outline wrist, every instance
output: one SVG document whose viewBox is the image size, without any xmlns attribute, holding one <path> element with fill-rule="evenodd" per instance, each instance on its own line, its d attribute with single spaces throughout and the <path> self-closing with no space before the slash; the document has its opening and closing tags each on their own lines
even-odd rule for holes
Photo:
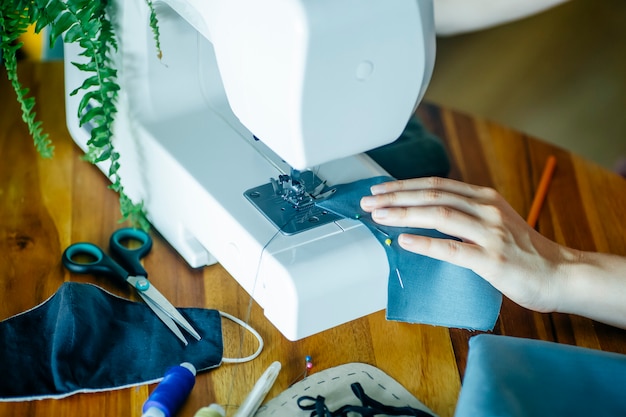
<svg viewBox="0 0 626 417">
<path fill-rule="evenodd" d="M 582 270 L 586 269 L 585 264 L 585 252 L 563 247 L 561 259 L 557 267 L 556 277 L 557 289 L 554 293 L 555 297 L 554 302 L 554 311 L 560 313 L 568 313 L 579 314 L 576 312 L 580 307 L 582 302 L 581 298 L 583 295 L 588 284 L 583 277 L 587 274 Z"/>
<path fill-rule="evenodd" d="M 556 312 L 580 315 L 598 321 L 620 327 L 626 327 L 626 279 L 626 258 L 613 255 L 567 249 L 567 255 L 558 267 L 560 286 L 555 306 Z"/>
</svg>

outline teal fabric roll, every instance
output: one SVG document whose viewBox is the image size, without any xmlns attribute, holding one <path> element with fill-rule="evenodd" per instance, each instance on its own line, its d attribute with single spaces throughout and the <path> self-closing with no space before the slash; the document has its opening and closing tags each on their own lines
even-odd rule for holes
<svg viewBox="0 0 626 417">
<path fill-rule="evenodd" d="M 497 416 L 521 417 L 534 416 L 566 416 L 570 417 L 585 416 L 626 416 L 626 356 L 618 354 L 544 341 L 492 335 L 479 335 L 470 339 L 470 348 L 463 385 L 454 417 Z"/>
</svg>

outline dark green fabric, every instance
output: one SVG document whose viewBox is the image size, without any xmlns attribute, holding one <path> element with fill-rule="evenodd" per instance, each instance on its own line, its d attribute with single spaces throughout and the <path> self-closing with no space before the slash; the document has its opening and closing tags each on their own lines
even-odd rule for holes
<svg viewBox="0 0 626 417">
<path fill-rule="evenodd" d="M 414 116 L 409 121 L 401 136 L 394 142 L 367 152 L 367 154 L 392 176 L 397 179 L 405 179 L 430 176 L 446 177 L 449 173 L 450 165 L 446 150 L 443 142 L 424 127 L 418 118 Z"/>
</svg>

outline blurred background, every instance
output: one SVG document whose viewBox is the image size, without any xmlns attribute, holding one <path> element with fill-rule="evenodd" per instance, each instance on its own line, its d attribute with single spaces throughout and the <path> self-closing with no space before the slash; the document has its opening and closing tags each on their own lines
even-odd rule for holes
<svg viewBox="0 0 626 417">
<path fill-rule="evenodd" d="M 570 150 L 610 169 L 616 169 L 619 160 L 626 157 L 626 0 L 571 0 L 566 3 L 534 16 L 498 27 L 468 34 L 438 38 L 436 63 L 432 80 L 426 94 L 426 100 L 500 123 Z"/>
</svg>

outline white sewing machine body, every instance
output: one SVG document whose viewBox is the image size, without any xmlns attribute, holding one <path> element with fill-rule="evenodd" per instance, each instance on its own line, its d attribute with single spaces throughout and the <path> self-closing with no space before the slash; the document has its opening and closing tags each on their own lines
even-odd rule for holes
<svg viewBox="0 0 626 417">
<path fill-rule="evenodd" d="M 114 18 L 119 39 L 118 80 L 121 87 L 114 131 L 116 149 L 122 154 L 120 174 L 127 194 L 135 201 L 143 200 L 151 223 L 193 268 L 219 262 L 262 307 L 268 319 L 292 341 L 385 308 L 389 268 L 384 250 L 365 227 L 353 219 L 336 220 L 292 235 L 285 235 L 249 202 L 243 193 L 295 168 L 310 168 L 331 185 L 386 173 L 362 152 L 392 141 L 399 136 L 423 94 L 434 64 L 434 32 L 431 0 L 169 0 L 156 3 L 163 57 L 159 61 L 149 23 L 149 11 L 142 0 L 119 0 Z M 75 141 L 85 150 L 89 134 L 76 117 L 79 96 L 67 97 L 68 128 Z M 79 87 L 85 76 L 68 62 L 81 62 L 74 45 L 66 45 L 66 91 Z"/>
</svg>

